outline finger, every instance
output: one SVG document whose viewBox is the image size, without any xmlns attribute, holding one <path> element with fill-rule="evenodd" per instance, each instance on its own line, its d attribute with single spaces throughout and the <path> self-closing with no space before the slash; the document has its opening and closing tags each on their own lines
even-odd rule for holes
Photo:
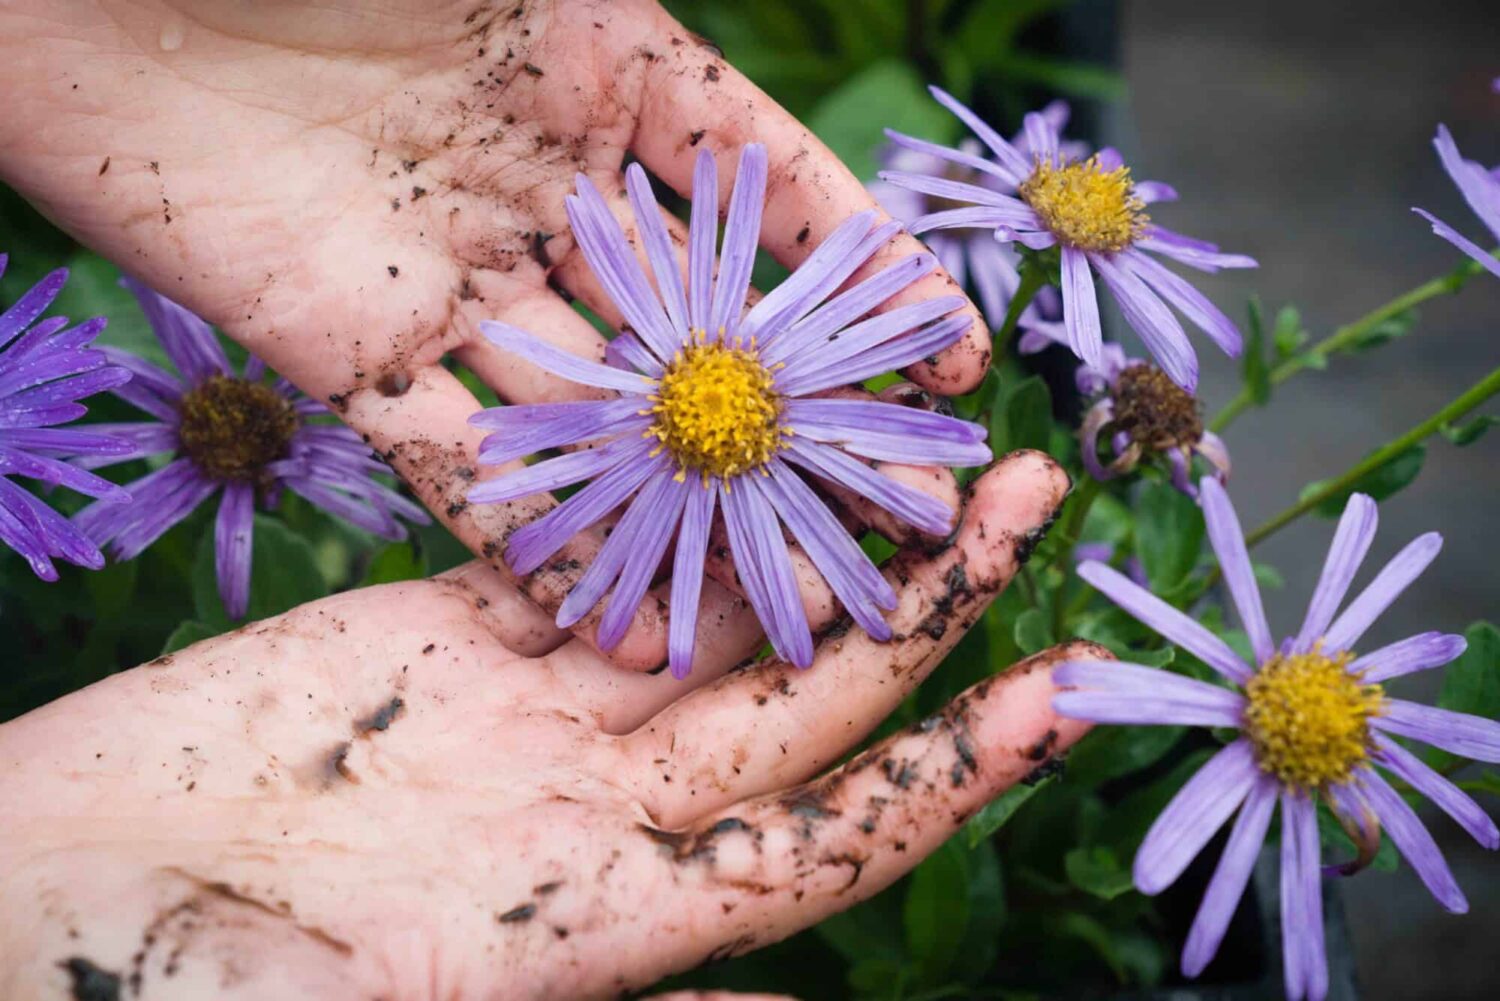
<svg viewBox="0 0 1500 1001">
<path fill-rule="evenodd" d="M 730 176 L 741 145 L 762 141 L 768 148 L 770 171 L 760 243 L 782 263 L 794 268 L 848 217 L 879 206 L 861 183 L 816 137 L 725 61 L 715 46 L 700 40 L 675 46 L 648 66 L 640 122 L 632 148 L 648 168 L 683 196 L 691 195 L 693 160 L 701 148 L 714 151 L 724 177 Z M 973 321 L 964 338 L 940 356 L 936 363 L 920 362 L 908 371 L 911 378 L 925 387 L 952 396 L 973 390 L 983 378 L 990 359 L 989 331 L 971 303 L 964 308 Z M 921 279 L 884 305 L 884 309 L 962 291 L 943 270 Z M 850 280 L 856 280 L 924 248 L 915 238 L 901 234 L 880 251 Z M 660 34 L 686 40 L 696 38 L 662 12 Z M 728 185 L 720 184 L 720 204 L 727 203 Z"/>
<path fill-rule="evenodd" d="M 812 667 L 804 673 L 779 660 L 728 676 L 675 704 L 622 742 L 632 776 L 656 817 L 669 827 L 739 799 L 801 781 L 831 763 L 872 730 L 934 667 L 1015 573 L 1060 507 L 1069 485 L 1066 475 L 1053 459 L 1035 451 L 1009 454 L 975 482 L 962 524 L 951 545 L 934 555 L 920 543 L 906 546 L 886 565 L 885 574 L 898 589 L 899 605 L 887 618 L 896 636 L 883 645 L 859 630 L 824 637 Z"/>
<path fill-rule="evenodd" d="M 512 581 L 484 561 L 474 560 L 437 575 L 434 579 L 450 583 L 471 595 L 476 613 L 506 648 L 522 656 L 539 657 L 549 654 L 573 638 L 571 633 L 556 626 L 551 615 L 520 593 Z"/>
<path fill-rule="evenodd" d="M 1066 660 L 1108 658 L 1108 651 L 1093 644 L 1077 641 L 1043 652 L 965 691 L 941 712 L 880 743 L 813 782 L 737 804 L 702 819 L 687 830 L 646 832 L 665 846 L 662 853 L 689 913 L 682 925 L 692 931 L 700 954 L 738 953 L 776 941 L 881 891 L 935 850 L 989 800 L 1043 768 L 1087 732 L 1088 724 L 1057 716 L 1051 708 L 1053 666 Z"/>
</svg>

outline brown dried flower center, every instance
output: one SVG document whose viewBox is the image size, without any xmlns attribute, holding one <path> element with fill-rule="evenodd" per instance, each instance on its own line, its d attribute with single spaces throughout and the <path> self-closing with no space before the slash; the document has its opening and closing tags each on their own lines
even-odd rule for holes
<svg viewBox="0 0 1500 1001">
<path fill-rule="evenodd" d="M 1126 368 L 1117 379 L 1112 393 L 1115 427 L 1129 434 L 1132 441 L 1149 450 L 1163 451 L 1175 448 L 1190 449 L 1201 440 L 1204 431 L 1199 401 L 1175 383 L 1160 369 L 1152 365 L 1141 363 Z"/>
<path fill-rule="evenodd" d="M 216 480 L 237 481 L 258 480 L 267 465 L 283 456 L 300 422 L 291 402 L 267 385 L 221 375 L 208 378 L 183 396 L 178 408 L 181 420 L 178 434 L 181 450 L 204 474 Z"/>
</svg>

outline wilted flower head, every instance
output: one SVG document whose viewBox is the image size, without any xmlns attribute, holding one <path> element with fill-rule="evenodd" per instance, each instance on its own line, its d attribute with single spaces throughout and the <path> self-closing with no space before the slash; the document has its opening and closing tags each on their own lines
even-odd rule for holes
<svg viewBox="0 0 1500 1001">
<path fill-rule="evenodd" d="M 1176 199 L 1176 192 L 1164 183 L 1134 181 L 1117 150 L 1104 149 L 1087 158 L 1071 158 L 1041 114 L 1025 116 L 1026 151 L 1017 148 L 946 92 L 934 87 L 931 93 L 981 139 L 995 157 L 993 162 L 953 148 L 922 142 L 920 148 L 944 160 L 992 177 L 1013 194 L 976 184 L 917 173 L 885 170 L 880 177 L 894 185 L 961 204 L 915 221 L 910 228 L 916 233 L 959 227 L 991 227 L 997 240 L 1040 251 L 1058 248 L 1065 340 L 1082 361 L 1097 368 L 1103 364 L 1101 328 L 1092 272 L 1097 272 L 1160 366 L 1174 381 L 1190 390 L 1197 384 L 1197 357 L 1171 307 L 1175 307 L 1230 355 L 1238 355 L 1242 341 L 1236 326 L 1202 294 L 1150 256 L 1155 253 L 1205 271 L 1256 265 L 1250 257 L 1219 253 L 1217 246 L 1176 234 L 1152 222 L 1146 214 L 1148 204 Z"/>
<path fill-rule="evenodd" d="M 1371 498 L 1356 493 L 1346 507 L 1300 630 L 1277 645 L 1270 632 L 1238 519 L 1222 486 L 1205 477 L 1199 487 L 1208 534 L 1253 651 L 1253 666 L 1202 625 L 1103 564 L 1084 564 L 1080 576 L 1136 618 L 1207 664 L 1234 688 L 1133 664 L 1070 662 L 1055 674 L 1057 684 L 1073 688 L 1054 697 L 1054 707 L 1063 715 L 1106 723 L 1192 725 L 1238 729 L 1239 735 L 1187 782 L 1150 828 L 1134 861 L 1134 879 L 1140 891 L 1154 895 L 1172 883 L 1238 809 L 1237 818 L 1187 939 L 1182 958 L 1183 973 L 1196 977 L 1214 956 L 1241 897 L 1278 801 L 1281 807 L 1282 927 L 1286 993 L 1290 998 L 1320 1001 L 1327 993 L 1316 810 L 1322 799 L 1368 851 L 1383 828 L 1440 904 L 1461 913 L 1468 906 L 1439 849 L 1413 810 L 1377 768 L 1422 792 L 1488 849 L 1500 848 L 1500 831 L 1473 800 L 1395 739 L 1412 739 L 1476 760 L 1500 763 L 1500 722 L 1393 698 L 1382 687 L 1393 678 L 1447 664 L 1465 650 L 1462 636 L 1426 632 L 1362 654 L 1355 647 L 1367 630 L 1436 556 L 1442 541 L 1434 532 L 1406 545 L 1339 614 L 1339 610 L 1375 534 L 1378 510 Z"/>
<path fill-rule="evenodd" d="M 838 295 L 832 294 L 899 229 L 895 223 L 878 226 L 871 211 L 842 223 L 784 282 L 747 310 L 746 297 L 759 233 L 767 169 L 764 146 L 743 148 L 714 279 L 718 174 L 711 154 L 700 152 L 695 171 L 685 282 L 645 174 L 637 164 L 627 170 L 627 188 L 655 283 L 655 289 L 602 196 L 582 174 L 566 206 L 578 246 L 631 328 L 610 342 L 607 366 L 587 361 L 501 322 L 480 324 L 495 344 L 574 382 L 619 393 L 609 400 L 492 408 L 475 416 L 472 423 L 493 431 L 480 452 L 484 463 L 503 464 L 535 452 L 603 439 L 602 444 L 510 471 L 470 489 L 471 502 L 500 502 L 584 481 L 589 483 L 545 516 L 509 535 L 505 559 L 517 574 L 532 572 L 576 534 L 629 501 L 623 515 L 557 614 L 559 625 L 574 625 L 614 587 L 596 635 L 602 649 L 618 644 L 675 534 L 668 661 L 679 678 L 690 669 L 707 542 L 717 509 L 721 512 L 739 580 L 778 654 L 801 667 L 812 662 L 812 639 L 781 527 L 784 523 L 856 622 L 878 640 L 891 635 L 879 611 L 895 607 L 896 594 L 807 481 L 826 480 L 859 494 L 927 533 L 947 534 L 956 515 L 946 504 L 890 478 L 863 460 L 976 466 L 990 459 L 983 428 L 954 418 L 877 401 L 814 396 L 933 356 L 963 336 L 971 320 L 946 316 L 964 302 L 950 295 L 859 319 L 934 268 L 931 255 L 913 254 Z"/>
<path fill-rule="evenodd" d="M 994 239 L 992 226 L 933 230 L 925 241 L 943 266 L 960 286 L 971 280 L 989 326 L 1000 329 L 1020 282 L 1016 250 Z M 948 160 L 931 151 L 932 144 L 887 129 L 890 143 L 881 153 L 882 170 L 923 175 L 980 186 L 1001 193 L 1014 194 L 1015 188 L 991 172 Z M 884 209 L 903 224 L 912 225 L 934 214 L 961 207 L 961 202 L 878 179 L 868 184 L 868 189 Z M 1062 342 L 1061 303 L 1055 288 L 1046 286 L 1019 316 L 1018 329 L 1043 331 Z M 1085 156 L 1087 144 L 1059 139 L 1071 113 L 1066 101 L 1053 101 L 1037 114 L 1069 156 Z M 965 137 L 956 148 L 969 157 L 983 159 L 983 149 L 977 140 Z M 1024 153 L 1030 145 L 1024 132 L 1011 140 Z"/>
<path fill-rule="evenodd" d="M 129 499 L 123 489 L 64 460 L 82 456 L 105 457 L 126 453 L 130 445 L 95 428 L 67 429 L 58 427 L 86 414 L 81 399 L 128 382 L 131 373 L 110 364 L 103 352 L 90 346 L 105 326 L 105 319 L 97 317 L 69 329 L 67 317 L 55 317 L 36 322 L 61 292 L 69 272 L 61 268 L 46 276 L 0 316 L 0 541 L 23 556 L 39 578 L 57 580 L 53 557 L 98 570 L 105 562 L 96 545 L 41 500 L 9 479 L 13 474 L 53 486 L 64 486 L 110 503 Z M 0 275 L 6 270 L 8 256 L 0 253 Z"/>
<path fill-rule="evenodd" d="M 294 389 L 284 378 L 267 384 L 265 363 L 252 355 L 237 375 L 211 327 L 192 312 L 130 278 L 123 282 L 136 297 L 179 376 L 124 351 L 106 349 L 111 360 L 135 375 L 129 384 L 115 389 L 115 394 L 157 419 L 149 422 L 101 425 L 101 429 L 128 441 L 126 452 L 85 460 L 94 468 L 170 452 L 170 462 L 130 485 L 131 503 L 120 505 L 93 504 L 78 514 L 74 522 L 97 544 L 109 543 L 110 554 L 119 561 L 133 558 L 213 495 L 220 494 L 215 530 L 217 579 L 227 615 L 241 619 L 248 610 L 255 503 L 274 508 L 284 487 L 331 514 L 386 539 L 401 540 L 408 533 L 398 518 L 426 524 L 426 512 L 373 477 L 388 470 L 352 430 L 339 424 L 311 424 L 308 419 L 329 414 L 322 405 Z"/>
<path fill-rule="evenodd" d="M 1446 171 L 1458 187 L 1465 200 L 1496 241 L 1500 243 L 1500 166 L 1487 170 L 1478 163 L 1463 158 L 1446 126 L 1440 125 L 1433 144 Z M 1412 209 L 1432 223 L 1434 233 L 1451 243 L 1495 275 L 1500 276 L 1500 262 L 1493 255 L 1423 209 Z M 1500 91 L 1500 78 L 1495 84 Z"/>
</svg>

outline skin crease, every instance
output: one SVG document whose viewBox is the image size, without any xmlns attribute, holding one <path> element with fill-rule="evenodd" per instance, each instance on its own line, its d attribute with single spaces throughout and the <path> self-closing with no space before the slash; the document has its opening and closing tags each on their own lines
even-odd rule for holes
<svg viewBox="0 0 1500 1001">
<path fill-rule="evenodd" d="M 552 505 L 547 497 L 471 507 L 464 503 L 482 434 L 465 423 L 478 402 L 439 361 L 447 353 L 477 373 L 508 403 L 561 400 L 589 393 L 497 351 L 477 331 L 480 319 L 501 319 L 587 357 L 602 358 L 604 341 L 566 302 L 579 297 L 611 323 L 620 322 L 570 237 L 562 203 L 580 171 L 592 178 L 630 227 L 620 167 L 629 151 L 665 184 L 687 194 L 695 155 L 706 148 L 718 156 L 722 211 L 741 145 L 766 142 L 771 163 L 762 245 L 789 266 L 799 262 L 850 214 L 877 207 L 860 183 L 804 128 L 650 0 L 401 0 L 312 4 L 139 0 L 15 0 L 0 6 L 0 82 L 7 108 L 0 120 L 0 176 L 82 241 L 216 324 L 310 394 L 327 402 L 386 457 L 439 519 L 501 572 L 504 536 Z M 977 387 L 989 362 L 988 332 L 971 306 L 976 321 L 963 342 L 907 374 L 921 385 L 950 395 Z M 627 669 L 650 670 L 665 662 L 664 604 L 648 600 L 610 660 Z M 535 603 L 554 611 L 600 543 L 588 532 L 523 585 Z M 755 632 L 742 600 L 709 583 L 704 611 L 730 639 Z M 914 285 L 888 306 L 958 290 L 941 271 Z M 922 248 L 903 234 L 877 255 L 865 274 Z M 537 654 L 565 640 L 535 612 Z M 598 610 L 574 629 L 592 638 Z"/>
<path fill-rule="evenodd" d="M 889 620 L 900 638 L 879 645 L 857 630 L 830 632 L 807 672 L 774 662 L 687 681 L 617 671 L 579 640 L 536 659 L 510 652 L 516 621 L 498 614 L 465 568 L 439 578 L 340 594 L 121 673 L 0 728 L 0 997 L 69 998 L 72 960 L 140 985 L 141 999 L 406 999 L 611 997 L 647 986 L 665 974 L 776 941 L 884 888 L 936 848 L 980 806 L 1072 744 L 1087 727 L 1052 714 L 1050 668 L 1059 660 L 1108 656 L 1082 641 L 1049 650 L 964 693 L 942 712 L 827 772 L 927 675 L 1017 570 L 1016 550 L 1031 545 L 1065 496 L 1066 476 L 1040 453 L 1013 453 L 978 480 L 953 545 L 935 554 L 915 542 L 884 568 L 901 598 Z"/>
<path fill-rule="evenodd" d="M 595 358 L 603 341 L 566 303 L 574 295 L 617 323 L 568 236 L 561 201 L 581 169 L 621 208 L 619 168 L 628 150 L 666 184 L 684 191 L 698 148 L 719 156 L 723 199 L 740 145 L 766 141 L 772 167 L 763 245 L 792 264 L 870 198 L 821 145 L 695 37 L 647 2 L 273 4 L 13 1 L 0 6 L 0 174 L 77 237 L 219 325 L 367 435 L 434 511 L 485 559 L 438 578 L 338 595 L 119 674 L 0 728 L 0 998 L 78 998 L 82 975 L 115 975 L 128 998 L 526 998 L 619 996 L 673 971 L 770 943 L 876 892 L 916 864 L 977 808 L 1079 738 L 1084 726 L 1052 716 L 1050 664 L 1106 653 L 1084 643 L 1051 650 L 962 695 L 944 713 L 827 773 L 924 678 L 1006 582 L 1060 505 L 1068 483 L 1054 462 L 1032 452 L 1006 457 L 974 485 L 952 544 L 913 539 L 886 568 L 901 597 L 889 645 L 834 625 L 806 673 L 772 662 L 728 673 L 763 641 L 752 616 L 729 588 L 706 586 L 695 674 L 685 683 L 642 672 L 663 662 L 665 611 L 648 599 L 629 637 L 607 661 L 591 648 L 592 616 L 573 641 L 549 619 L 578 569 L 548 570 L 515 586 L 496 566 L 494 542 L 546 504 L 465 507 L 479 435 L 465 424 L 477 402 L 437 361 L 449 352 L 513 403 L 565 398 L 575 391 L 478 340 L 478 320 L 499 318 Z M 977 386 L 989 358 L 986 334 L 977 322 L 968 339 L 907 377 L 943 394 Z M 838 621 L 839 609 L 808 580 L 808 612 L 819 627 Z M 928 470 L 886 468 L 940 494 L 955 488 Z M 936 273 L 897 302 L 954 290 Z M 583 538 L 559 559 L 586 563 L 598 539 Z M 902 236 L 871 267 L 920 249 Z"/>
</svg>

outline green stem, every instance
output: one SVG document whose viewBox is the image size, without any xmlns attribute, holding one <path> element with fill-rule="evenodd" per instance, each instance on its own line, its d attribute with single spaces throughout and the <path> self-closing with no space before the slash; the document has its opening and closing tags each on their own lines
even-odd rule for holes
<svg viewBox="0 0 1500 1001">
<path fill-rule="evenodd" d="M 1081 534 L 1088 512 L 1101 491 L 1101 483 L 1085 473 L 1085 478 L 1070 495 L 1062 519 L 1062 523 L 1056 534 L 1057 548 L 1053 564 L 1066 576 L 1070 569 L 1071 556 Z M 1063 635 L 1068 607 L 1061 599 L 1063 595 L 1059 594 L 1054 597 L 1052 636 L 1060 639 Z"/>
<path fill-rule="evenodd" d="M 1379 469 L 1446 425 L 1464 416 L 1500 391 L 1500 368 L 1496 368 L 1486 376 L 1440 410 L 1399 437 L 1383 446 L 1339 476 L 1269 520 L 1246 536 L 1247 545 L 1254 546 L 1323 502 L 1347 490 L 1362 478 Z"/>
<path fill-rule="evenodd" d="M 1020 283 L 1011 301 L 1001 327 L 995 334 L 994 341 L 997 348 L 1007 344 L 1014 333 L 1023 312 L 1030 304 L 1039 290 L 1046 284 L 1047 276 L 1042 268 L 1028 260 L 1020 267 Z M 997 365 L 1002 352 L 996 350 L 993 356 Z"/>
<path fill-rule="evenodd" d="M 1339 329 L 1310 348 L 1286 360 L 1271 370 L 1269 380 L 1272 385 L 1279 384 L 1310 365 L 1317 358 L 1325 359 L 1347 348 L 1380 324 L 1429 300 L 1459 291 L 1467 281 L 1482 270 L 1477 262 L 1467 261 L 1452 272 L 1412 289 Z M 1211 422 L 1211 430 L 1221 432 L 1237 417 L 1254 403 L 1248 386 L 1228 403 Z"/>
</svg>

